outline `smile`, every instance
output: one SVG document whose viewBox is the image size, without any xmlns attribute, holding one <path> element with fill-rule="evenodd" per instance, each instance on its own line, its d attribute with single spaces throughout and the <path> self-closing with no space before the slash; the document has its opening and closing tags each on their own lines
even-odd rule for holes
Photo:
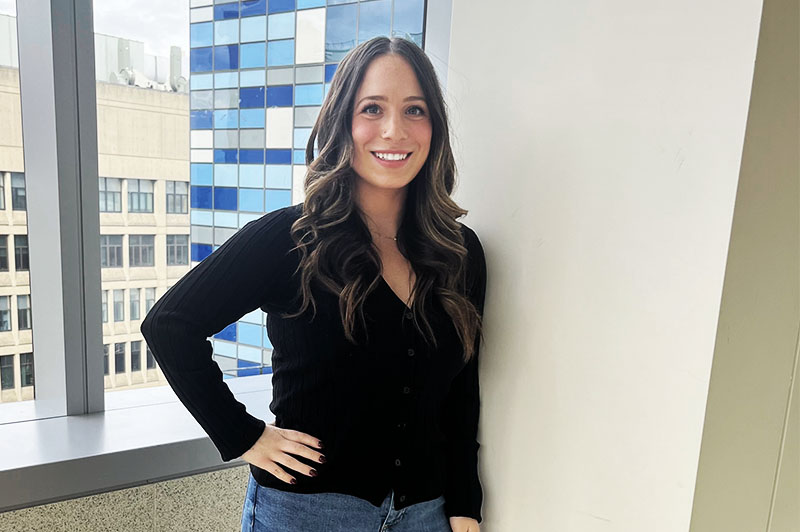
<svg viewBox="0 0 800 532">
<path fill-rule="evenodd" d="M 370 152 L 375 156 L 380 159 L 386 161 L 399 161 L 404 160 L 410 156 L 412 152 L 402 153 L 377 152 Z"/>
</svg>

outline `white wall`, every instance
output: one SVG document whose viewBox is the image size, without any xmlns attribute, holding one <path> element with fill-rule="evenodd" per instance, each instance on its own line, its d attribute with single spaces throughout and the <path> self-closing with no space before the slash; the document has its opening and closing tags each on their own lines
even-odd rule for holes
<svg viewBox="0 0 800 532">
<path fill-rule="evenodd" d="M 761 11 L 761 1 L 677 0 L 672 2 L 511 0 L 496 4 L 454 1 L 447 86 L 460 169 L 459 202 L 471 211 L 466 221 L 481 236 L 489 261 L 485 346 L 482 355 L 481 471 L 485 492 L 483 532 L 688 531 L 723 281 L 746 122 Z"/>
</svg>

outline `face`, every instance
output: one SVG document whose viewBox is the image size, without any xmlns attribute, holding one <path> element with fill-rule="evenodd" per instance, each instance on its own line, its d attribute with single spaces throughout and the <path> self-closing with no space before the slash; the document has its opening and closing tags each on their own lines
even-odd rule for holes
<svg viewBox="0 0 800 532">
<path fill-rule="evenodd" d="M 354 146 L 353 168 L 359 177 L 358 185 L 386 189 L 401 189 L 413 180 L 428 157 L 432 132 L 432 127 L 423 93 L 412 67 L 400 56 L 387 54 L 377 58 L 369 65 L 355 98 L 354 113 L 352 119 L 352 135 Z"/>
</svg>

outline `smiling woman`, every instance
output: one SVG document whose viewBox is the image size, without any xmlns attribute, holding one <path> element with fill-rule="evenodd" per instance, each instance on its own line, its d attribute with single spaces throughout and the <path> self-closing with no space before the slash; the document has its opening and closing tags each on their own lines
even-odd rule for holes
<svg viewBox="0 0 800 532">
<path fill-rule="evenodd" d="M 322 531 L 369 530 L 390 522 L 396 532 L 425 529 L 434 532 L 479 532 L 482 492 L 477 470 L 479 398 L 477 362 L 486 275 L 482 246 L 475 232 L 456 220 L 466 213 L 450 197 L 456 176 L 443 99 L 432 65 L 422 50 L 410 41 L 378 37 L 357 46 L 341 61 L 306 146 L 305 200 L 302 204 L 278 209 L 250 223 L 184 277 L 156 304 L 141 328 L 176 393 L 210 435 L 226 461 L 240 456 L 250 464 L 251 476 L 242 518 L 242 530 Z M 258 307 L 267 312 L 272 353 L 274 426 L 248 414 L 225 390 L 210 360 L 209 334 Z"/>
</svg>

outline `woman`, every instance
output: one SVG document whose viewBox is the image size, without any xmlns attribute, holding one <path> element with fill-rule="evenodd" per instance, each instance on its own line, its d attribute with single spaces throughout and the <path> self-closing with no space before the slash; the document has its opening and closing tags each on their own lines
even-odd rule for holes
<svg viewBox="0 0 800 532">
<path fill-rule="evenodd" d="M 173 389 L 212 439 L 225 461 L 240 457 L 250 464 L 251 474 L 242 516 L 242 530 L 294 532 L 381 531 L 479 532 L 482 492 L 477 470 L 479 392 L 477 358 L 486 275 L 483 251 L 475 232 L 455 220 L 467 213 L 450 199 L 455 174 L 443 99 L 431 63 L 417 46 L 406 40 L 379 37 L 357 46 L 341 61 L 307 146 L 306 198 L 303 204 L 274 211 L 248 224 L 190 272 L 158 301 L 142 324 L 142 332 Z M 272 346 L 274 425 L 249 415 L 224 384 L 207 338 L 258 307 L 267 312 L 267 327 Z"/>
</svg>

